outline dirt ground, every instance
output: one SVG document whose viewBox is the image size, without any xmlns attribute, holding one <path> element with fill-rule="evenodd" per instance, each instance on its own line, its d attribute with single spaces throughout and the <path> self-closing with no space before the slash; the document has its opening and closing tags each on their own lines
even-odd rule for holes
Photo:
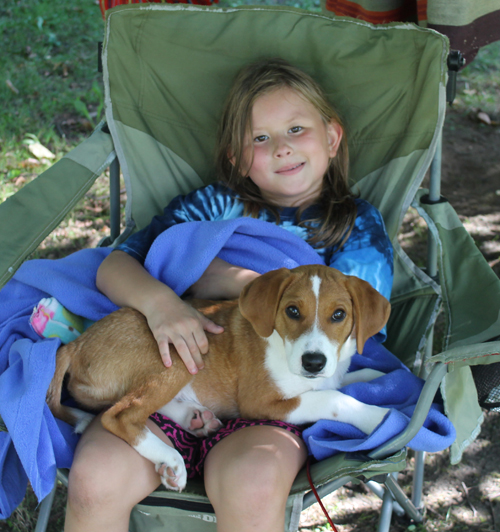
<svg viewBox="0 0 500 532">
<path fill-rule="evenodd" d="M 406 518 L 393 517 L 391 532 L 415 531 L 469 531 L 500 532 L 500 413 L 487 412 L 480 436 L 467 450 L 459 466 L 450 466 L 448 451 L 427 455 L 425 472 L 424 499 L 427 511 L 424 525 L 414 525 Z M 454 207 L 491 267 L 500 277 L 500 127 L 483 124 L 469 116 L 451 110 L 447 116 L 443 140 L 442 193 Z M 327 509 L 340 532 L 370 532 L 376 530 L 381 501 L 362 485 L 348 485 L 325 499 Z M 400 240 L 407 253 L 417 262 L 421 262 L 426 246 L 423 223 L 411 211 L 406 218 Z M 316 503 L 302 514 L 300 532 L 319 530 L 327 520 Z M 410 454 L 409 469 L 398 479 L 406 492 L 411 494 L 413 459 Z"/>
</svg>

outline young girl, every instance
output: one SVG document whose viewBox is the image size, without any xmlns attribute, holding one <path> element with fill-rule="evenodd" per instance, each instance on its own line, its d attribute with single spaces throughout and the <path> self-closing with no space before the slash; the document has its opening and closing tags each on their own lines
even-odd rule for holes
<svg viewBox="0 0 500 532">
<path fill-rule="evenodd" d="M 235 80 L 224 111 L 219 136 L 217 160 L 220 181 L 172 201 L 161 216 L 155 217 L 149 226 L 132 236 L 103 262 L 97 274 L 97 287 L 118 305 L 136 308 L 146 316 L 166 367 L 171 364 L 169 346 L 174 346 L 193 375 L 204 367 L 201 355 L 209 349 L 206 333 L 223 334 L 223 329 L 197 312 L 165 285 L 149 275 L 142 264 L 154 239 L 167 228 L 186 221 L 231 219 L 243 216 L 251 216 L 277 224 L 307 240 L 323 258 L 325 263 L 368 281 L 385 296 L 389 298 L 392 281 L 392 249 L 379 212 L 366 202 L 353 197 L 347 183 L 348 151 L 342 123 L 317 84 L 306 74 L 282 60 L 274 59 L 253 64 L 244 69 Z M 207 493 L 215 509 L 218 532 L 250 531 L 281 532 L 284 528 L 285 504 L 294 478 L 305 462 L 307 453 L 298 428 L 277 422 L 258 424 L 237 420 L 205 442 L 199 463 L 189 466 L 200 471 L 204 460 L 204 477 Z M 157 488 L 160 482 L 153 465 L 124 442 L 103 429 L 97 417 L 83 435 L 78 445 L 69 480 L 65 531 L 127 531 L 130 512 L 133 506 Z M 246 284 L 259 275 L 255 272 L 237 267 L 216 258 L 190 290 L 190 295 L 203 298 L 236 298 Z M 170 445 L 181 450 L 182 444 L 175 440 L 173 423 L 158 415 L 149 421 L 149 428 Z M 191 428 L 196 428 L 201 421 L 193 419 Z M 175 487 L 175 477 L 169 481 Z"/>
</svg>

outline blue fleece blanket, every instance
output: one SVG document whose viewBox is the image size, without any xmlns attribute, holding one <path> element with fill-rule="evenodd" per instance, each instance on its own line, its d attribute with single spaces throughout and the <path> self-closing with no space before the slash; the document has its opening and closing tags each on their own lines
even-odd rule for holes
<svg viewBox="0 0 500 532">
<path fill-rule="evenodd" d="M 368 436 L 360 430 L 349 424 L 336 421 L 320 420 L 304 431 L 303 436 L 309 451 L 319 461 L 340 452 L 364 453 L 377 448 L 402 432 L 408 425 L 425 382 L 416 376 L 382 345 L 369 338 L 361 355 L 355 353 L 348 371 L 355 371 L 366 367 L 380 371 L 385 374 L 369 382 L 351 384 L 341 388 L 342 392 L 355 398 L 362 402 L 391 409 L 381 424 Z M 455 430 L 451 422 L 443 414 L 440 405 L 433 403 L 423 426 L 407 446 L 418 451 L 436 452 L 443 450 L 453 443 L 455 436 Z"/>
<path fill-rule="evenodd" d="M 23 264 L 14 277 L 0 292 L 0 412 L 9 432 L 0 434 L 0 518 L 7 518 L 24 497 L 28 479 L 40 501 L 52 490 L 57 468 L 70 467 L 78 438 L 67 424 L 53 418 L 45 403 L 46 391 L 54 371 L 56 351 L 60 344 L 58 339 L 41 340 L 28 324 L 34 306 L 44 297 L 54 297 L 72 313 L 96 321 L 118 308 L 96 289 L 95 280 L 98 267 L 111 250 L 107 249 L 82 250 L 60 260 L 32 260 Z M 288 231 L 269 223 L 247 218 L 216 222 L 190 222 L 173 227 L 158 237 L 146 258 L 145 267 L 155 276 L 169 285 L 180 296 L 202 275 L 215 255 L 235 265 L 252 269 L 260 273 L 283 267 L 292 268 L 305 264 L 321 264 L 321 259 L 309 245 Z M 401 366 L 397 359 L 385 351 L 392 364 L 385 363 L 391 373 L 403 372 L 405 397 L 401 399 L 391 378 L 371 394 L 378 400 L 389 390 L 392 394 L 387 402 L 404 415 L 415 405 L 422 382 Z M 422 444 L 433 441 L 430 450 L 444 449 L 453 442 L 452 428 L 446 418 L 436 410 Z M 358 434 L 345 436 L 345 426 L 338 432 L 331 428 L 320 429 L 329 432 L 313 433 L 314 441 L 326 440 L 337 441 L 324 455 L 333 454 L 352 441 L 371 440 Z M 408 420 L 398 417 L 398 422 L 390 424 L 391 430 L 384 435 L 385 420 L 379 428 L 375 442 L 386 440 Z M 355 356 L 360 365 L 378 363 L 378 344 L 371 342 L 374 352 L 372 361 L 366 348 L 362 357 Z M 310 451 L 317 456 L 317 444 L 308 436 Z"/>
</svg>

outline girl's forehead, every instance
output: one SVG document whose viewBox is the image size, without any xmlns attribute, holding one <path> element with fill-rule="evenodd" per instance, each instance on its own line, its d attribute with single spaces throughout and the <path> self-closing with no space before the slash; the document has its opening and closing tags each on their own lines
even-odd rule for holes
<svg viewBox="0 0 500 532">
<path fill-rule="evenodd" d="M 266 123 L 270 120 L 276 120 L 281 118 L 290 119 L 308 116 L 321 117 L 320 113 L 315 106 L 300 93 L 292 88 L 286 87 L 281 87 L 269 92 L 268 92 L 256 98 L 252 110 L 252 117 L 253 127 L 258 127 L 260 122 Z"/>
<path fill-rule="evenodd" d="M 285 106 L 289 106 L 301 108 L 305 106 L 309 106 L 313 107 L 312 105 L 301 93 L 294 89 L 284 86 L 286 87 L 279 87 L 259 95 L 255 100 L 253 105 L 253 109 L 265 106 L 269 104 L 275 105 L 281 103 Z"/>
</svg>

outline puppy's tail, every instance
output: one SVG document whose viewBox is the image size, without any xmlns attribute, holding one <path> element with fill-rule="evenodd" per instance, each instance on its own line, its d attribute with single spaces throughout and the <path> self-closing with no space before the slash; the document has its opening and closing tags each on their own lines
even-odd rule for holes
<svg viewBox="0 0 500 532">
<path fill-rule="evenodd" d="M 61 394 L 64 378 L 70 367 L 71 361 L 74 354 L 75 346 L 73 342 L 59 348 L 56 355 L 56 367 L 54 375 L 47 392 L 47 403 L 51 411 L 55 417 L 73 425 L 77 423 L 79 419 L 75 414 L 71 408 L 66 407 L 61 404 Z"/>
</svg>

